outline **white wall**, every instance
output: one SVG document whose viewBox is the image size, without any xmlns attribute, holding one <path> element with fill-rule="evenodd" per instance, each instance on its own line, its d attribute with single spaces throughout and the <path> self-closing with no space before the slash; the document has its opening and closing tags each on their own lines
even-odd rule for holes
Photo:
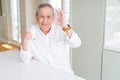
<svg viewBox="0 0 120 80">
<path fill-rule="evenodd" d="M 3 26 L 3 18 L 4 17 L 0 16 L 0 38 L 3 34 L 2 30 Z"/>
<path fill-rule="evenodd" d="M 120 80 L 120 52 L 113 51 L 109 50 L 105 50 L 104 48 L 103 53 L 103 60 L 102 73 L 102 80 Z"/>
<path fill-rule="evenodd" d="M 101 76 L 101 64 L 102 52 L 103 42 L 104 24 L 104 18 L 105 4 L 105 0 L 72 0 L 72 24 L 73 28 L 77 33 L 78 31 L 79 36 L 81 37 L 82 43 L 81 47 L 76 49 L 73 49 L 72 56 L 73 54 L 72 60 L 73 58 L 73 69 L 77 75 L 78 75 L 87 79 L 88 80 L 100 80 Z"/>
<path fill-rule="evenodd" d="M 3 16 L 0 16 L 0 37 L 3 37 L 4 35 L 4 28 L 3 30 L 4 26 L 3 21 Z"/>
<path fill-rule="evenodd" d="M 7 5 L 7 0 L 1 0 L 2 6 L 2 16 L 0 16 L 0 40 L 4 40 L 8 39 L 7 33 L 8 35 L 9 31 L 7 31 L 7 7 L 6 3 Z"/>
</svg>

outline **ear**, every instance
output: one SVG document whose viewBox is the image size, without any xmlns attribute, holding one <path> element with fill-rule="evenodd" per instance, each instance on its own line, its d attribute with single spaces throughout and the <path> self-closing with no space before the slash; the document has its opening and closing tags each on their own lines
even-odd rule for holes
<svg viewBox="0 0 120 80">
<path fill-rule="evenodd" d="M 37 21 L 38 21 L 38 16 L 35 16 Z"/>
</svg>

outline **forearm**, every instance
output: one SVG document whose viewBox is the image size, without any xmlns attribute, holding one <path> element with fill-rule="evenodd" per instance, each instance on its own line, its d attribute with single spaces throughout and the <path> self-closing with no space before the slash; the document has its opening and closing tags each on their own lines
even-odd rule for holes
<svg viewBox="0 0 120 80">
<path fill-rule="evenodd" d="M 26 62 L 30 62 L 31 58 L 31 53 L 32 52 L 23 50 L 22 46 L 20 52 L 20 57 L 22 61 L 26 63 Z"/>
<path fill-rule="evenodd" d="M 28 49 L 27 44 L 27 40 L 23 40 L 22 43 L 22 47 L 24 51 L 27 51 Z"/>
<path fill-rule="evenodd" d="M 70 38 L 68 37 L 70 36 L 66 35 L 67 42 L 70 47 L 75 48 L 80 46 L 81 44 L 81 40 L 79 36 L 76 34 L 78 33 L 76 33 L 72 30 L 71 29 L 72 33 L 72 34 Z M 69 32 L 69 34 L 70 34 L 70 33 Z"/>
<path fill-rule="evenodd" d="M 71 29 L 70 25 L 67 25 L 63 27 L 63 31 L 66 32 L 66 33 L 69 38 L 70 39 L 73 33 L 72 29 Z"/>
<path fill-rule="evenodd" d="M 32 55 L 30 50 L 32 49 L 29 49 L 30 47 L 30 45 L 28 47 L 28 44 L 30 44 L 29 42 L 24 40 L 22 43 L 20 52 L 20 56 L 23 62 L 30 62 Z"/>
<path fill-rule="evenodd" d="M 72 33 L 72 29 L 68 30 L 67 29 L 66 33 L 69 38 L 71 38 L 73 31 Z"/>
</svg>

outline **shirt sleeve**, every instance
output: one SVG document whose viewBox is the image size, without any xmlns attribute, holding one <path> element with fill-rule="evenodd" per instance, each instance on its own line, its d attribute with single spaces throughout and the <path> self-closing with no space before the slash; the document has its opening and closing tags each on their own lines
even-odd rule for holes
<svg viewBox="0 0 120 80">
<path fill-rule="evenodd" d="M 81 40 L 77 33 L 75 33 L 74 30 L 70 39 L 66 34 L 66 40 L 69 46 L 70 47 L 75 48 L 80 47 L 81 43 Z"/>
<path fill-rule="evenodd" d="M 33 57 L 32 52 L 30 46 L 28 46 L 28 50 L 27 51 L 23 50 L 23 47 L 21 45 L 20 53 L 20 57 L 23 62 L 26 63 L 30 62 L 32 57 Z"/>
</svg>

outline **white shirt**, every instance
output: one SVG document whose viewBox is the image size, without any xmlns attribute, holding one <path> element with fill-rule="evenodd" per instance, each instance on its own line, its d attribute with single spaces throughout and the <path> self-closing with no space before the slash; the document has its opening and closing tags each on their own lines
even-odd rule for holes
<svg viewBox="0 0 120 80">
<path fill-rule="evenodd" d="M 78 47 L 81 45 L 81 41 L 77 34 L 73 31 L 73 33 L 70 39 L 69 38 L 66 34 L 67 33 L 63 32 L 62 28 L 54 24 L 52 24 L 50 32 L 46 35 L 41 31 L 38 25 L 32 25 L 29 29 L 30 32 L 31 30 L 33 37 L 32 35 L 32 39 L 28 40 L 27 44 L 28 50 L 29 51 L 24 51 L 21 46 L 20 56 L 24 63 L 25 62 L 30 62 L 30 61 L 34 55 L 34 59 L 36 59 L 45 64 L 49 64 L 49 65 L 53 66 L 70 73 L 73 73 L 69 63 L 69 53 L 68 49 L 69 50 L 68 46 L 73 48 Z"/>
</svg>

